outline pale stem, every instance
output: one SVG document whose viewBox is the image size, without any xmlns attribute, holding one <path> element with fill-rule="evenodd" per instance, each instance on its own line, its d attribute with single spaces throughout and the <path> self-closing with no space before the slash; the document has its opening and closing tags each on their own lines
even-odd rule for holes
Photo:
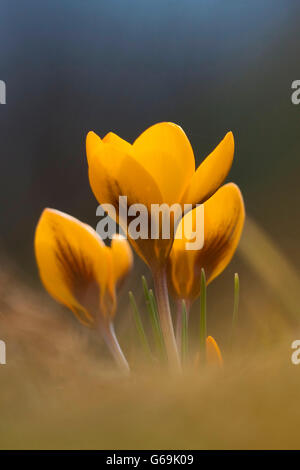
<svg viewBox="0 0 300 470">
<path fill-rule="evenodd" d="M 182 317 L 183 307 L 182 303 L 184 299 L 177 299 L 176 302 L 176 340 L 179 353 L 180 354 L 181 354 L 182 336 Z M 185 303 L 187 315 L 187 323 L 189 319 L 190 304 L 190 301 L 185 299 Z"/>
<path fill-rule="evenodd" d="M 206 346 L 207 330 L 206 309 L 206 280 L 205 271 L 202 267 L 201 272 L 201 279 L 200 302 L 200 352 L 202 356 L 203 360 L 204 360 L 206 352 Z"/>
<path fill-rule="evenodd" d="M 166 272 L 165 268 L 161 268 L 153 273 L 154 282 L 154 286 L 160 320 L 161 328 L 165 343 L 166 350 L 169 362 L 174 370 L 179 371 L 181 370 L 181 366 L 178 352 L 175 337 L 169 302 L 167 283 Z"/>
<path fill-rule="evenodd" d="M 234 304 L 232 322 L 231 331 L 230 342 L 230 346 L 232 349 L 233 345 L 233 342 L 236 328 L 237 324 L 238 315 L 239 301 L 239 277 L 238 273 L 235 273 L 234 278 Z"/>
<path fill-rule="evenodd" d="M 102 336 L 116 362 L 120 368 L 124 373 L 129 374 L 130 370 L 128 363 L 122 351 L 115 333 L 114 326 L 112 322 L 107 323 L 100 321 L 98 325 L 99 325 L 99 331 L 101 332 Z"/>
</svg>

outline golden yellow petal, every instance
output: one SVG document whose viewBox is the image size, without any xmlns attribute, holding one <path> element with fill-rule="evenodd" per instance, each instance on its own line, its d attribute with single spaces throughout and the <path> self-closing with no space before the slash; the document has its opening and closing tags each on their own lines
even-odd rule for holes
<svg viewBox="0 0 300 470">
<path fill-rule="evenodd" d="M 178 299 L 189 299 L 193 300 L 195 279 L 194 267 L 195 261 L 195 251 L 190 251 L 186 250 L 186 238 L 175 238 L 170 254 L 168 262 L 168 281 L 170 290 L 173 296 Z M 176 232 L 176 236 L 180 233 L 184 233 L 183 231 L 184 219 L 193 217 L 195 209 L 184 216 L 179 225 Z"/>
<path fill-rule="evenodd" d="M 204 246 L 198 250 L 186 250 L 186 241 L 194 241 L 191 233 L 182 230 L 184 226 L 193 228 L 194 222 L 198 217 L 197 212 L 201 210 L 201 207 L 194 209 L 184 216 L 177 229 L 176 236 L 170 255 L 168 270 L 170 287 L 175 297 L 194 300 L 200 293 L 200 285 L 201 269 L 204 268 L 208 284 L 224 270 L 231 260 L 239 242 L 245 218 L 245 212 L 243 200 L 240 190 L 235 184 L 229 183 L 220 188 L 211 198 L 204 203 Z M 184 237 L 181 239 L 177 237 L 184 232 Z M 186 223 L 192 218 L 193 225 Z"/>
<path fill-rule="evenodd" d="M 111 250 L 113 263 L 113 267 L 114 279 L 116 284 L 120 285 L 131 269 L 133 264 L 133 256 L 132 251 L 128 242 L 122 235 L 115 234 L 112 239 L 111 246 Z"/>
<path fill-rule="evenodd" d="M 223 367 L 223 360 L 221 352 L 219 347 L 217 343 L 213 337 L 209 335 L 206 339 L 206 359 L 208 364 L 211 365 L 216 365 L 220 367 Z"/>
<path fill-rule="evenodd" d="M 119 196 L 127 196 L 127 206 L 135 204 L 141 203 L 150 208 L 151 203 L 162 204 L 162 196 L 155 182 L 151 176 L 138 161 L 122 150 L 119 146 L 102 141 L 100 146 L 98 141 L 97 152 L 90 151 L 89 132 L 87 140 L 87 155 L 88 159 L 90 184 L 96 198 L 100 204 L 105 204 L 109 203 L 118 209 Z"/>
<path fill-rule="evenodd" d="M 209 283 L 225 269 L 231 260 L 235 252 L 239 242 L 244 224 L 245 218 L 245 209 L 242 195 L 237 185 L 233 183 L 228 183 L 219 189 L 204 205 L 204 246 L 200 253 L 200 258 L 206 273 L 207 281 Z"/>
<path fill-rule="evenodd" d="M 41 279 L 48 292 L 59 302 L 71 309 L 83 323 L 92 323 L 99 310 L 104 293 L 112 283 L 112 262 L 107 249 L 98 235 L 91 227 L 64 213 L 53 209 L 45 209 L 40 217 L 35 234 L 35 253 Z"/>
<path fill-rule="evenodd" d="M 117 221 L 121 225 L 125 232 L 133 217 L 128 217 L 127 222 L 120 217 L 119 208 L 119 196 L 127 196 L 127 207 L 137 204 L 143 204 L 147 209 L 149 214 L 151 214 L 151 204 L 162 204 L 163 201 L 161 193 L 156 183 L 152 177 L 142 165 L 134 158 L 131 155 L 127 154 L 117 145 L 100 141 L 96 152 L 89 150 L 91 145 L 87 141 L 87 146 L 89 173 L 89 179 L 92 190 L 96 198 L 100 204 L 111 204 L 116 210 L 108 210 L 109 215 Z M 132 245 L 141 258 L 148 264 L 154 263 L 159 258 L 164 259 L 167 255 L 171 246 L 172 240 L 160 240 L 142 239 L 132 240 L 129 236 L 128 238 Z M 149 234 L 152 222 L 148 220 Z"/>
<path fill-rule="evenodd" d="M 93 155 L 98 152 L 99 148 L 101 148 L 101 143 L 102 143 L 101 139 L 97 134 L 92 131 L 91 131 L 87 134 L 86 141 L 86 148 L 87 158 L 89 161 L 89 158 Z"/>
<path fill-rule="evenodd" d="M 116 134 L 112 132 L 108 132 L 110 133 L 106 134 L 102 141 L 105 143 L 107 143 L 115 146 L 121 150 L 128 154 L 132 154 L 132 145 L 128 142 L 120 137 Z"/>
<path fill-rule="evenodd" d="M 234 153 L 234 140 L 232 132 L 228 132 L 221 142 L 218 145 L 205 159 L 200 165 L 194 174 L 189 185 L 184 194 L 182 200 L 183 204 L 200 204 L 209 198 L 219 187 L 227 176 L 232 164 Z"/>
<path fill-rule="evenodd" d="M 179 203 L 182 195 L 193 175 L 195 170 L 195 162 L 192 148 L 188 139 L 181 127 L 175 124 L 167 122 L 162 122 L 152 126 L 142 133 L 135 141 L 133 145 L 133 154 L 138 161 L 151 175 L 156 182 L 159 188 L 165 202 L 169 204 Z"/>
</svg>

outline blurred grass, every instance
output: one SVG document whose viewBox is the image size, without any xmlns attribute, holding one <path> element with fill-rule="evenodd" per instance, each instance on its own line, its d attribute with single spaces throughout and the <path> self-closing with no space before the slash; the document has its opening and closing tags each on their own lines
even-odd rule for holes
<svg viewBox="0 0 300 470">
<path fill-rule="evenodd" d="M 254 269 L 261 281 L 271 287 L 277 297 L 279 297 L 288 313 L 298 321 L 300 316 L 300 293 L 299 289 L 300 283 L 300 274 L 284 255 L 272 239 L 252 218 L 248 216 L 246 222 L 243 235 L 239 247 L 239 252 L 245 260 L 249 267 Z"/>
<path fill-rule="evenodd" d="M 22 448 L 102 449 L 300 449 L 300 411 L 299 407 L 300 369 L 291 363 L 291 341 L 300 338 L 300 330 L 293 307 L 298 309 L 297 271 L 281 254 L 270 238 L 250 221 L 246 226 L 239 253 L 246 262 L 241 277 L 242 306 L 239 319 L 238 338 L 231 353 L 226 346 L 226 330 L 217 337 L 223 351 L 225 365 L 224 370 L 202 367 L 197 370 L 192 363 L 181 377 L 171 377 L 166 370 L 147 363 L 140 353 L 135 333 L 121 302 L 117 329 L 120 333 L 120 342 L 125 349 L 133 366 L 133 375 L 128 379 L 119 377 L 112 361 L 95 333 L 79 325 L 70 313 L 56 305 L 42 290 L 36 291 L 19 280 L 16 272 L 8 265 L 0 270 L 0 338 L 7 343 L 7 365 L 0 367 L 0 449 Z M 274 304 L 266 302 L 264 292 L 266 288 L 271 289 Z M 219 289 L 220 302 L 228 295 L 232 301 L 232 288 L 229 292 Z M 248 269 L 253 272 L 256 283 L 246 283 Z M 208 290 L 208 313 L 212 300 Z M 198 304 L 191 315 L 200 310 Z M 254 248 L 260 256 L 252 255 Z M 273 304 L 277 309 L 274 315 Z"/>
</svg>

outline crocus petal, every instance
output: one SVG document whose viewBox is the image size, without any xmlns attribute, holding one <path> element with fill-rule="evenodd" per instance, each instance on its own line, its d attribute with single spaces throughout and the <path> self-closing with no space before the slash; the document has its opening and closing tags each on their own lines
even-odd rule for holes
<svg viewBox="0 0 300 470">
<path fill-rule="evenodd" d="M 112 274 L 112 261 L 107 248 L 94 230 L 86 224 L 62 212 L 52 209 L 45 209 L 40 217 L 35 234 L 35 252 L 41 280 L 49 293 L 59 302 L 71 309 L 84 324 L 92 324 L 97 313 L 113 315 L 114 311 L 114 292 L 112 286 L 113 281 Z M 102 302 L 108 291 L 112 294 L 110 311 L 103 311 Z"/>
<path fill-rule="evenodd" d="M 204 160 L 197 169 L 192 178 L 190 183 L 183 196 L 182 201 L 183 204 L 200 204 L 209 198 L 219 187 L 227 176 L 232 164 L 234 153 L 234 140 L 232 132 L 228 132 L 221 142 L 218 145 Z"/>
<path fill-rule="evenodd" d="M 245 209 L 242 195 L 237 185 L 233 183 L 228 183 L 219 189 L 204 205 L 204 246 L 199 255 L 206 273 L 208 284 L 224 270 L 231 260 L 239 243 L 245 219 Z"/>
<path fill-rule="evenodd" d="M 132 145 L 128 142 L 120 137 L 116 134 L 112 132 L 108 132 L 102 140 L 105 144 L 106 143 L 113 145 L 119 149 L 130 155 L 132 152 Z"/>
<path fill-rule="evenodd" d="M 100 139 L 96 141 L 97 149 L 93 146 L 95 139 L 93 133 L 89 133 L 87 137 L 87 154 L 89 170 L 89 179 L 91 187 L 96 198 L 100 204 L 110 204 L 112 208 L 107 207 L 109 215 L 117 221 L 126 232 L 131 220 L 129 216 L 127 220 L 122 219 L 119 204 L 119 196 L 127 196 L 127 207 L 142 203 L 146 208 L 149 216 L 151 213 L 151 205 L 156 204 L 161 205 L 163 201 L 161 193 L 155 181 L 145 168 L 134 158 L 130 155 L 125 153 L 117 144 L 106 143 Z M 145 239 L 141 238 L 134 240 L 128 235 L 128 239 L 141 258 L 150 265 L 166 258 L 172 245 L 172 240 L 167 240 L 151 239 L 150 234 L 151 220 L 148 220 L 149 237 Z"/>
<path fill-rule="evenodd" d="M 92 131 L 90 131 L 87 136 L 86 141 L 86 150 L 88 161 L 91 156 L 98 152 L 101 147 L 102 142 L 100 137 L 95 133 Z"/>
<path fill-rule="evenodd" d="M 190 243 L 194 241 L 194 236 L 190 233 L 190 229 L 195 231 L 196 223 L 196 218 L 200 209 L 194 209 L 186 214 L 181 220 L 177 228 L 174 242 L 170 254 L 168 265 L 168 270 L 169 286 L 172 293 L 175 298 L 188 300 L 192 298 L 192 293 L 194 288 L 195 278 L 195 263 L 196 251 L 186 249 L 186 243 Z"/>
<path fill-rule="evenodd" d="M 193 175 L 195 170 L 195 163 L 193 151 L 189 141 L 186 135 L 180 126 L 167 122 L 163 122 L 154 125 L 149 128 L 136 139 L 133 145 L 134 155 L 137 159 L 150 174 L 157 183 L 164 200 L 168 204 L 179 203 L 182 195 Z"/>
<path fill-rule="evenodd" d="M 219 347 L 217 343 L 213 337 L 209 335 L 206 339 L 206 359 L 208 364 L 211 365 L 216 365 L 220 367 L 224 366 L 223 365 L 223 360 L 221 352 Z"/>
<path fill-rule="evenodd" d="M 169 265 L 169 281 L 170 287 L 175 297 L 194 300 L 200 293 L 200 289 L 201 269 L 204 268 L 208 284 L 224 270 L 231 260 L 240 239 L 245 217 L 245 212 L 243 200 L 240 190 L 235 184 L 229 183 L 220 188 L 211 198 L 204 203 L 204 246 L 198 250 L 189 250 L 185 249 L 187 241 L 193 241 L 193 237 L 190 233 L 182 231 L 184 226 L 193 228 L 194 222 L 198 217 L 197 212 L 201 210 L 200 206 L 186 214 L 178 226 L 174 243 L 170 254 Z M 178 235 L 184 233 L 184 238 L 180 239 Z M 188 219 L 192 219 L 193 224 L 187 223 Z"/>
<path fill-rule="evenodd" d="M 113 267 L 114 279 L 116 284 L 120 285 L 124 279 L 131 269 L 133 264 L 133 256 L 132 251 L 128 242 L 122 235 L 115 234 L 112 239 L 111 246 L 111 250 L 113 263 Z"/>
<path fill-rule="evenodd" d="M 153 178 L 137 160 L 124 152 L 119 146 L 111 143 L 107 143 L 99 138 L 96 146 L 92 145 L 95 140 L 93 131 L 87 135 L 87 155 L 89 170 L 89 178 L 92 189 L 97 199 L 100 204 L 111 204 L 118 210 L 119 196 L 127 196 L 127 206 L 140 203 L 151 209 L 151 203 L 162 204 L 162 196 Z"/>
</svg>

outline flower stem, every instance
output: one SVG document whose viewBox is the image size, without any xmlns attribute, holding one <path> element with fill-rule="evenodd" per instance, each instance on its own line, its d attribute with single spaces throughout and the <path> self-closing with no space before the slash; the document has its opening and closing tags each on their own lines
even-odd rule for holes
<svg viewBox="0 0 300 470">
<path fill-rule="evenodd" d="M 104 340 L 108 347 L 111 353 L 119 367 L 125 374 L 129 374 L 130 370 L 128 363 L 123 353 L 116 336 L 113 324 L 112 322 L 107 323 L 105 322 L 99 322 L 99 329 L 102 335 Z"/>
<path fill-rule="evenodd" d="M 202 359 L 203 362 L 206 354 L 206 339 L 207 335 L 206 312 L 206 278 L 204 269 L 202 267 L 201 274 L 201 279 L 200 302 L 200 356 Z"/>
<path fill-rule="evenodd" d="M 186 364 L 187 357 L 188 351 L 188 313 L 185 301 L 183 299 L 182 304 L 182 325 L 181 352 L 182 364 Z"/>
<path fill-rule="evenodd" d="M 231 330 L 230 343 L 230 348 L 234 347 L 233 346 L 234 337 L 237 323 L 238 316 L 239 300 L 239 277 L 238 273 L 235 273 L 234 278 L 234 304 L 232 322 Z"/>
<path fill-rule="evenodd" d="M 161 268 L 153 273 L 155 294 L 156 294 L 157 303 L 161 326 L 162 332 L 164 338 L 167 355 L 170 363 L 173 369 L 179 372 L 181 370 L 181 366 L 178 352 L 175 338 L 174 331 L 170 309 L 167 285 L 166 272 L 165 268 Z"/>
</svg>

